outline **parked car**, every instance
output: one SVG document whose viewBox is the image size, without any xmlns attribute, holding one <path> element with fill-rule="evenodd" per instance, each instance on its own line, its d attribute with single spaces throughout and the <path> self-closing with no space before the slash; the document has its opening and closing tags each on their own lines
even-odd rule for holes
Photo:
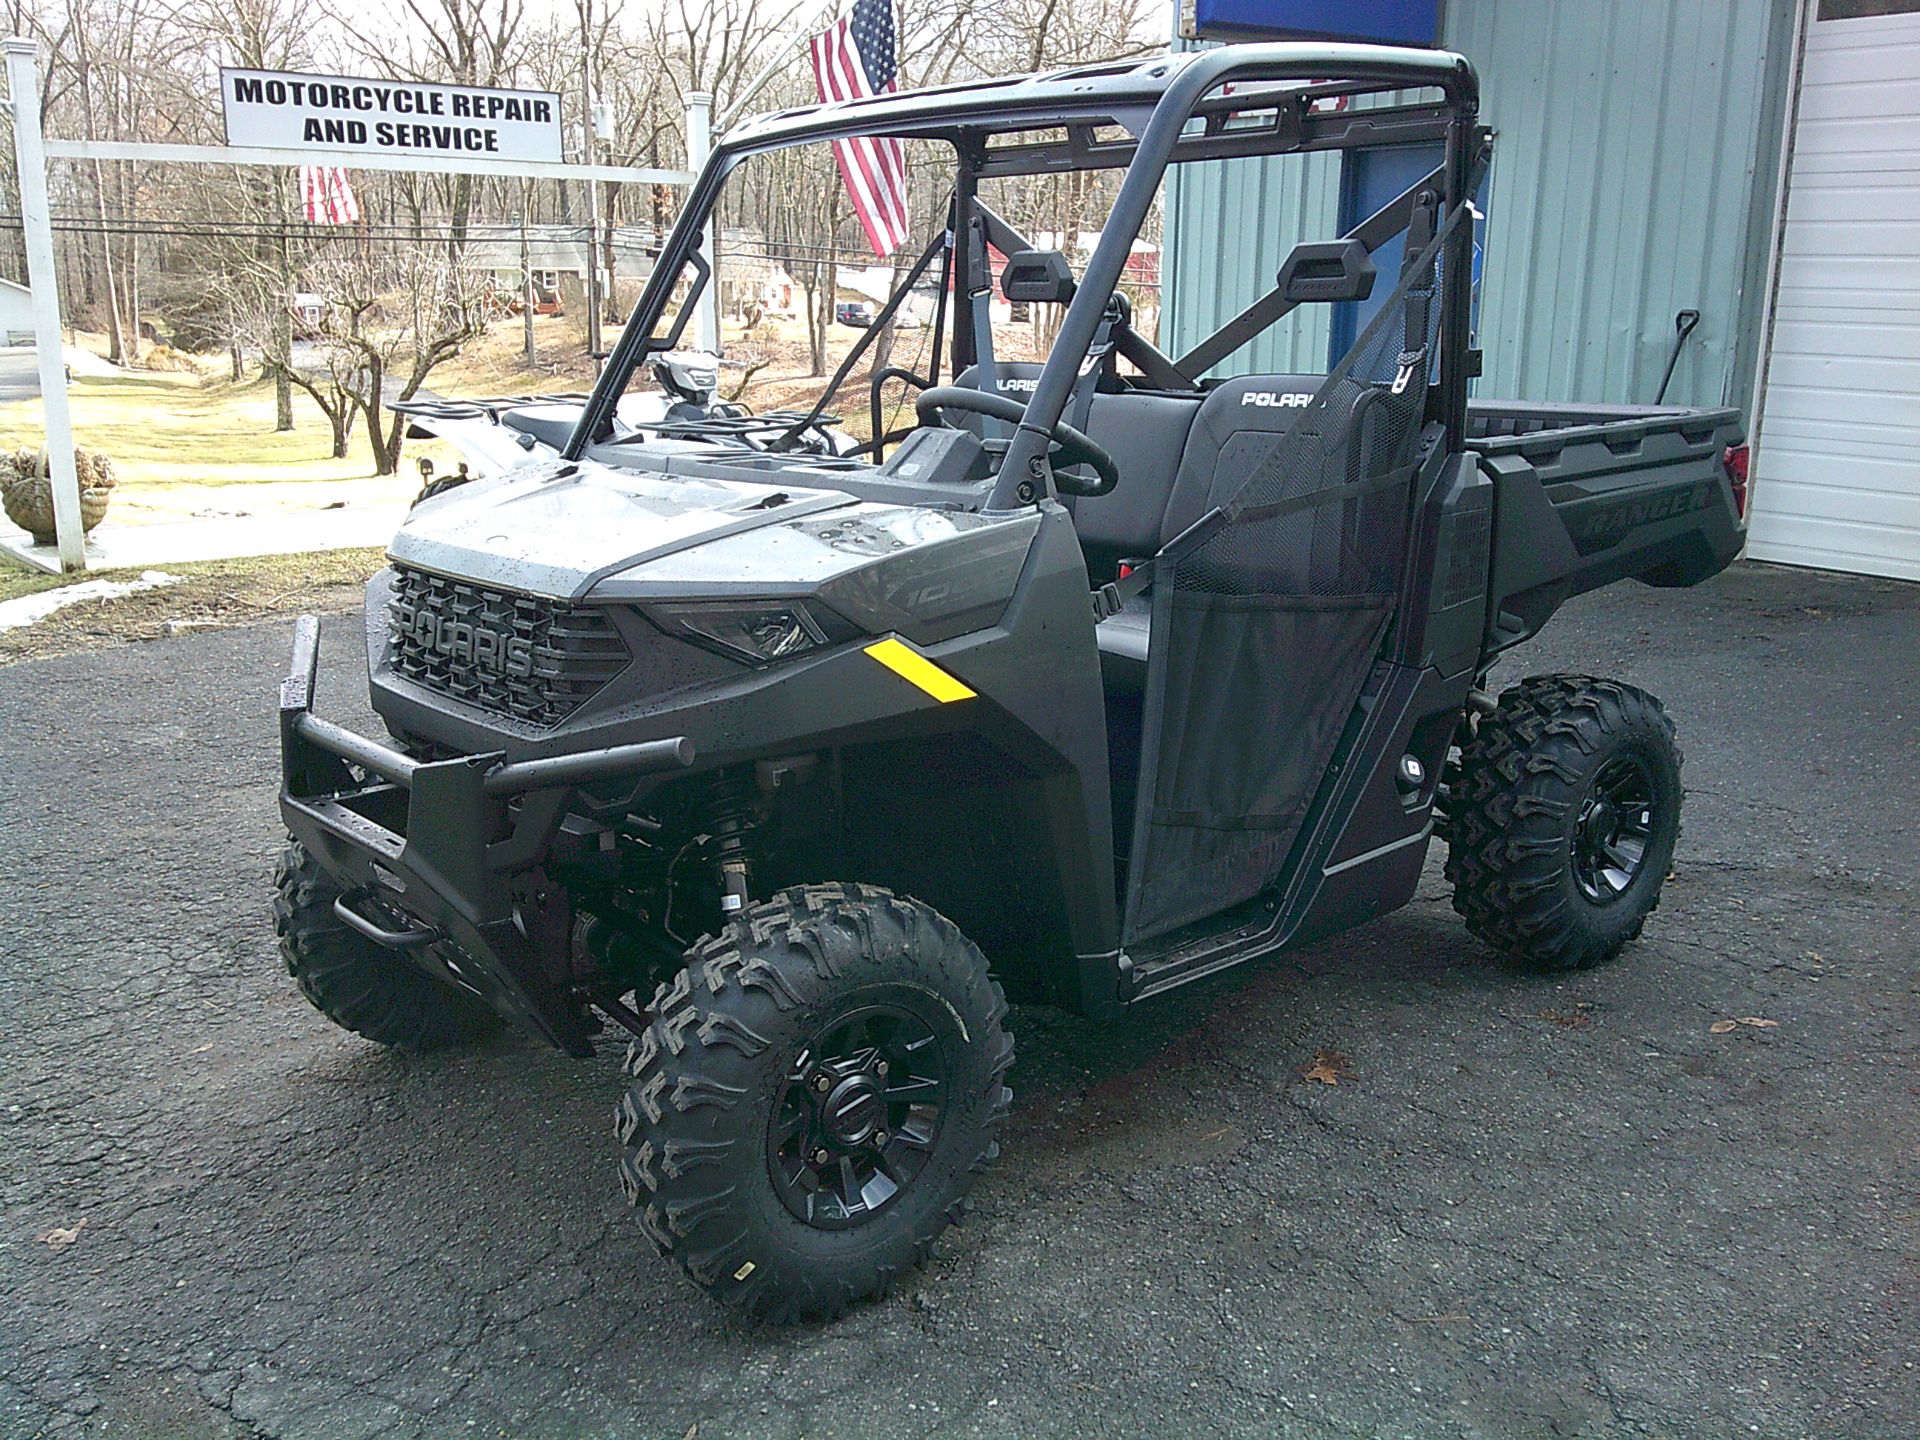
<svg viewBox="0 0 1920 1440">
<path fill-rule="evenodd" d="M 863 302 L 840 301 L 835 306 L 835 319 L 838 324 L 849 327 L 863 329 L 870 327 L 874 318 L 874 312 L 870 306 Z"/>
</svg>

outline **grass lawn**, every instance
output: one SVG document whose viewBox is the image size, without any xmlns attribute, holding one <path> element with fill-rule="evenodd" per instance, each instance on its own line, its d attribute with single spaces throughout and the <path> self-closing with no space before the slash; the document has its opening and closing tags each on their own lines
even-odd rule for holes
<svg viewBox="0 0 1920 1440">
<path fill-rule="evenodd" d="M 273 385 L 258 377 L 239 384 L 191 373 L 135 371 L 124 374 L 74 374 L 68 389 L 77 444 L 106 453 L 114 463 L 117 482 L 107 523 L 125 526 L 217 516 L 404 504 L 420 487 L 416 458 L 429 454 L 441 465 L 454 453 L 444 445 L 409 442 L 398 475 L 376 477 L 364 426 L 355 425 L 348 456 L 333 460 L 326 418 L 303 392 L 294 391 L 295 430 L 276 434 Z M 0 405 L 0 449 L 38 447 L 43 441 L 43 413 L 37 397 Z"/>
<path fill-rule="evenodd" d="M 535 349 L 540 362 L 533 368 L 525 366 L 523 321 L 516 317 L 495 322 L 486 333 L 468 342 L 459 355 L 435 369 L 427 381 L 428 388 L 447 396 L 475 398 L 591 389 L 595 371 L 585 355 L 583 330 L 569 317 L 535 316 Z M 602 343 L 610 349 L 620 333 L 618 327 L 608 325 Z"/>
<path fill-rule="evenodd" d="M 349 455 L 332 459 L 327 420 L 304 391 L 293 390 L 295 430 L 276 434 L 274 386 L 256 375 L 236 385 L 219 374 L 157 370 L 99 374 L 92 367 L 69 380 L 70 406 L 78 444 L 110 455 L 119 481 L 108 523 L 134 524 L 187 519 L 199 514 L 311 509 L 337 503 L 380 504 L 410 498 L 420 485 L 415 462 L 425 454 L 443 468 L 456 457 L 451 447 L 431 442 L 407 441 L 398 476 L 377 477 L 362 416 L 351 429 Z M 529 371 L 522 362 L 520 322 L 501 322 L 428 378 L 435 393 L 458 396 L 582 389 L 591 384 L 591 371 L 582 359 L 573 374 L 559 361 L 569 353 L 571 339 L 566 320 L 539 316 L 535 332 L 544 365 Z M 37 397 L 0 404 L 0 449 L 38 447 L 44 438 L 42 408 Z M 83 334 L 77 342 L 97 351 L 104 340 Z"/>
<path fill-rule="evenodd" d="M 167 488 L 181 485 L 214 486 L 293 479 L 319 481 L 355 479 L 371 475 L 374 467 L 363 430 L 356 429 L 350 454 L 340 461 L 329 458 L 330 440 L 325 418 L 305 394 L 295 390 L 295 430 L 276 434 L 273 385 L 258 379 L 237 385 L 186 373 L 136 371 L 119 376 L 74 375 L 68 390 L 77 443 L 110 455 L 121 485 L 136 488 Z M 42 412 L 38 398 L 0 404 L 0 447 L 17 448 L 42 444 Z"/>
<path fill-rule="evenodd" d="M 204 627 L 244 624 L 301 611 L 338 612 L 358 606 L 365 580 L 385 562 L 379 549 L 354 549 L 295 555 L 255 557 L 165 567 L 167 573 L 181 577 L 179 584 L 110 599 L 81 601 L 33 624 L 0 633 L 0 664 L 43 655 L 164 636 L 168 620 Z M 0 600 L 89 580 L 134 579 L 138 571 L 102 571 L 56 578 L 0 564 Z"/>
</svg>

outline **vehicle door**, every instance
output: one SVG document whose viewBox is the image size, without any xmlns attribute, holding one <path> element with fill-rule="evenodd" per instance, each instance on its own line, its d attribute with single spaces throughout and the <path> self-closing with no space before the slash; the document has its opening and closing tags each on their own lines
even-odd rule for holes
<svg viewBox="0 0 1920 1440">
<path fill-rule="evenodd" d="M 1389 628 L 1407 554 L 1414 470 L 1438 318 L 1440 253 L 1461 211 L 1440 228 L 1419 219 L 1407 247 L 1414 255 L 1355 344 L 1308 401 L 1288 394 L 1293 423 L 1233 419 L 1263 409 L 1252 379 L 1216 388 L 1204 403 L 1182 464 L 1182 488 L 1205 486 L 1202 513 L 1155 556 L 1141 761 L 1124 926 L 1126 943 L 1152 938 L 1254 898 L 1284 880 L 1293 847 Z"/>
</svg>

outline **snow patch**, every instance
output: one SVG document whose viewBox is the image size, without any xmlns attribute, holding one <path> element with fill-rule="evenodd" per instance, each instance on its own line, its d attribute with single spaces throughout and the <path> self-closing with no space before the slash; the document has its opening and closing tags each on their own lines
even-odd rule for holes
<svg viewBox="0 0 1920 1440">
<path fill-rule="evenodd" d="M 70 605 L 96 599 L 110 599 L 178 583 L 183 577 L 156 570 L 146 570 L 136 579 L 125 581 L 90 581 L 40 592 L 0 603 L 0 632 L 33 624 Z"/>
</svg>

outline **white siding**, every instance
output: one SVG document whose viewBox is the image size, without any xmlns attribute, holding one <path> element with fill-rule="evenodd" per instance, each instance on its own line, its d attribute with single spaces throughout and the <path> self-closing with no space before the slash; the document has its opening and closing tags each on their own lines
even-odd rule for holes
<svg viewBox="0 0 1920 1440">
<path fill-rule="evenodd" d="M 34 344 L 31 294 L 26 288 L 9 281 L 0 280 L 0 345 Z"/>
<path fill-rule="evenodd" d="M 1811 21 L 1806 47 L 1779 267 L 1767 385 L 1756 444 L 1749 555 L 1767 560 L 1920 580 L 1920 12 L 1858 19 Z"/>
</svg>

